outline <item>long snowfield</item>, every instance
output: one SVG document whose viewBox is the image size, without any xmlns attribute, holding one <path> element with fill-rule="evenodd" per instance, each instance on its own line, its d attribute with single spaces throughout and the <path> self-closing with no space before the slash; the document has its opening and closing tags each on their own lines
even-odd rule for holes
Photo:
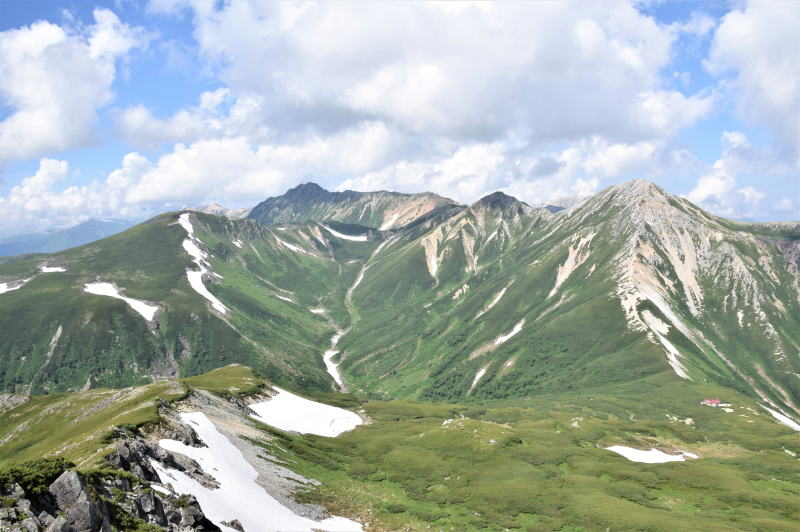
<svg viewBox="0 0 800 532">
<path fill-rule="evenodd" d="M 106 296 L 121 300 L 128 304 L 132 309 L 141 315 L 149 322 L 153 320 L 155 314 L 158 310 L 158 306 L 149 304 L 141 300 L 128 297 L 122 295 L 117 287 L 110 283 L 104 282 L 98 282 L 94 283 L 86 283 L 84 287 L 84 292 L 96 295 Z"/>
<path fill-rule="evenodd" d="M 498 292 L 494 299 L 481 311 L 476 315 L 474 319 L 478 318 L 493 308 L 500 300 L 506 292 L 510 285 L 509 284 Z"/>
<path fill-rule="evenodd" d="M 327 230 L 330 234 L 338 238 L 353 241 L 359 241 L 363 242 L 367 241 L 368 237 L 366 234 L 360 235 L 350 235 L 338 232 L 324 224 L 320 224 L 323 228 Z"/>
<path fill-rule="evenodd" d="M 216 489 L 209 489 L 184 473 L 164 466 L 151 459 L 151 463 L 164 485 L 170 485 L 177 494 L 187 493 L 195 496 L 207 517 L 224 531 L 235 532 L 235 529 L 222 524 L 236 519 L 247 532 L 305 531 L 324 530 L 334 532 L 361 531 L 362 527 L 359 523 L 342 517 L 332 517 L 319 521 L 300 516 L 271 497 L 256 481 L 258 473 L 235 446 L 217 429 L 203 412 L 181 413 L 182 421 L 193 428 L 206 447 L 192 447 L 176 440 L 162 439 L 158 444 L 166 450 L 184 455 L 196 461 L 205 473 L 213 477 L 220 486 Z"/>
<path fill-rule="evenodd" d="M 193 227 L 189 218 L 190 213 L 182 213 L 179 218 L 179 223 L 187 232 L 188 238 L 184 240 L 182 244 L 184 249 L 193 259 L 199 270 L 186 270 L 187 278 L 191 287 L 199 294 L 210 302 L 215 309 L 222 314 L 226 314 L 228 311 L 227 307 L 212 294 L 208 290 L 202 280 L 204 274 L 214 274 L 207 265 L 206 260 L 207 256 L 199 247 L 195 241 L 200 241 L 195 237 Z"/>
<path fill-rule="evenodd" d="M 303 433 L 307 433 L 330 437 L 335 437 L 342 433 L 353 429 L 364 422 L 358 415 L 351 411 L 305 399 L 280 388 L 273 387 L 278 393 L 268 401 L 248 405 L 257 414 L 251 417 L 257 420 L 282 430 Z"/>
<path fill-rule="evenodd" d="M 796 431 L 800 431 L 800 424 L 799 424 L 784 414 L 766 406 L 762 405 L 778 422 Z"/>
<path fill-rule="evenodd" d="M 604 448 L 621 455 L 631 461 L 643 463 L 663 463 L 677 461 L 685 461 L 686 457 L 698 460 L 699 456 L 688 452 L 682 452 L 677 455 L 668 454 L 655 448 L 647 450 L 642 450 L 619 445 Z"/>
</svg>

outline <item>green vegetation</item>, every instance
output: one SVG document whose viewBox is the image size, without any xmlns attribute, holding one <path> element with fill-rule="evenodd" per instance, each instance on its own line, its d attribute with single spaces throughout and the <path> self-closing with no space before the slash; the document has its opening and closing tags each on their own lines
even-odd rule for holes
<svg viewBox="0 0 800 532">
<path fill-rule="evenodd" d="M 16 464 L 45 457 L 61 458 L 77 464 L 83 468 L 101 463 L 106 454 L 112 450 L 109 440 L 119 426 L 136 427 L 158 421 L 158 400 L 171 401 L 185 397 L 186 388 L 177 382 L 161 382 L 141 387 L 116 390 L 110 389 L 98 389 L 70 394 L 53 394 L 33 397 L 25 403 L 0 414 L 0 465 Z"/>
<path fill-rule="evenodd" d="M 297 495 L 301 501 L 323 504 L 332 514 L 361 517 L 374 530 L 412 529 L 539 530 L 792 530 L 800 516 L 800 462 L 792 453 L 800 454 L 800 435 L 778 424 L 747 396 L 715 385 L 678 381 L 665 373 L 629 382 L 498 400 L 471 397 L 460 403 L 373 400 L 365 403 L 359 395 L 319 392 L 309 398 L 349 409 L 364 409 L 369 423 L 335 438 L 291 434 L 257 423 L 265 437 L 253 440 L 265 449 L 264 456 L 322 484 L 308 486 Z M 99 390 L 37 397 L 0 415 L 0 483 L 14 481 L 42 488 L 73 462 L 90 480 L 118 476 L 137 482 L 127 473 L 110 469 L 102 459 L 118 426 L 137 426 L 158 421 L 158 400 L 179 401 L 190 387 L 224 395 L 251 394 L 267 383 L 247 367 L 232 365 L 177 382 L 165 382 L 124 390 Z M 701 459 L 661 464 L 637 464 L 602 448 L 621 444 L 646 449 L 654 446 L 667 452 L 690 451 Z M 150 530 L 122 510 L 123 492 L 105 498 L 118 529 Z M 718 397 L 731 404 L 733 412 L 699 405 L 705 397 Z M 24 463 L 37 456 L 48 456 L 43 462 Z"/>
<path fill-rule="evenodd" d="M 648 382 L 647 402 L 642 400 L 644 388 L 629 385 L 613 389 L 543 395 L 533 399 L 463 405 L 403 401 L 369 402 L 365 408 L 372 423 L 334 439 L 288 434 L 262 425 L 271 438 L 262 445 L 291 468 L 323 483 L 300 494 L 301 501 L 323 503 L 333 514 L 360 515 L 376 530 L 404 530 L 451 529 L 492 530 L 514 529 L 533 530 L 794 530 L 800 513 L 800 464 L 783 449 L 800 451 L 798 435 L 747 409 L 756 405 L 742 396 L 711 387 L 688 384 L 674 388 L 660 381 Z M 602 448 L 616 444 L 697 453 L 702 459 L 661 464 L 635 463 Z M 696 398 L 721 393 L 736 406 L 736 414 L 697 405 Z"/>
<path fill-rule="evenodd" d="M 197 376 L 186 378 L 181 381 L 191 388 L 206 390 L 219 395 L 248 395 L 259 391 L 265 383 L 264 379 L 255 374 L 251 368 L 239 365 L 230 365 Z"/>
<path fill-rule="evenodd" d="M 0 469 L 0 488 L 6 488 L 9 484 L 16 483 L 20 485 L 27 495 L 40 495 L 46 493 L 49 485 L 65 471 L 75 465 L 62 457 L 56 458 L 44 458 L 25 462 Z"/>
</svg>

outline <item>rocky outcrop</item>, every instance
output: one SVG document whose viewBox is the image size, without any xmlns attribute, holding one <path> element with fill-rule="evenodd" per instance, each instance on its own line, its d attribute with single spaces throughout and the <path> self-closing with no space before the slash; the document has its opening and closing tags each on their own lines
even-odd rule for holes
<svg viewBox="0 0 800 532">
<path fill-rule="evenodd" d="M 220 529 L 206 518 L 194 496 L 166 494 L 155 490 L 149 482 L 158 482 L 158 476 L 150 464 L 151 458 L 185 472 L 212 488 L 215 484 L 213 478 L 206 476 L 196 463 L 184 457 L 172 455 L 156 446 L 152 446 L 129 432 L 120 432 L 122 439 L 108 459 L 109 465 L 114 469 L 104 469 L 83 473 L 71 470 L 64 471 L 42 494 L 27 494 L 21 485 L 13 483 L 0 493 L 0 532 L 107 532 L 140 528 L 146 524 L 171 532 L 215 531 Z M 200 443 L 193 431 L 187 427 L 179 431 L 168 428 L 172 436 L 190 444 Z"/>
</svg>

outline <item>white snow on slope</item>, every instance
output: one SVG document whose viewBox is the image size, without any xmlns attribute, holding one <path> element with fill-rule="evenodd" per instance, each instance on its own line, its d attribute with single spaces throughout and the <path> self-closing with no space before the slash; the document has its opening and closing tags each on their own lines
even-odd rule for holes
<svg viewBox="0 0 800 532">
<path fill-rule="evenodd" d="M 667 354 L 668 362 L 676 374 L 680 377 L 686 379 L 690 378 L 680 359 L 683 356 L 672 343 L 667 340 L 661 333 L 653 331 L 654 333 L 665 349 Z"/>
<path fill-rule="evenodd" d="M 105 282 L 97 282 L 95 283 L 86 283 L 84 287 L 84 291 L 91 294 L 106 296 L 122 300 L 127 303 L 130 307 L 144 317 L 147 321 L 151 321 L 158 309 L 156 305 L 151 305 L 140 300 L 123 296 L 113 284 Z"/>
<path fill-rule="evenodd" d="M 384 222 L 379 228 L 379 230 L 387 230 L 391 228 L 397 220 L 399 216 L 399 213 L 395 213 L 392 217 L 392 218 Z"/>
<path fill-rule="evenodd" d="M 192 447 L 176 440 L 162 439 L 158 444 L 168 451 L 182 454 L 196 461 L 205 472 L 213 477 L 219 484 L 219 489 L 209 489 L 180 471 L 170 469 L 151 459 L 151 463 L 163 484 L 171 484 L 176 493 L 189 493 L 196 497 L 205 515 L 224 531 L 235 531 L 221 522 L 237 519 L 246 531 L 268 532 L 282 530 L 302 531 L 323 530 L 339 532 L 362 530 L 360 523 L 341 517 L 331 517 L 321 521 L 316 521 L 297 515 L 290 509 L 283 506 L 256 483 L 257 472 L 241 453 L 224 435 L 220 433 L 203 412 L 181 413 L 181 419 L 192 427 L 207 447 Z"/>
<path fill-rule="evenodd" d="M 796 431 L 800 431 L 800 424 L 799 424 L 784 414 L 763 405 L 762 405 L 774 418 L 782 424 Z"/>
<path fill-rule="evenodd" d="M 360 235 L 350 235 L 341 233 L 336 231 L 324 224 L 320 224 L 321 226 L 334 236 L 342 239 L 354 241 L 367 241 L 368 238 L 366 234 Z"/>
<path fill-rule="evenodd" d="M 488 367 L 488 365 L 481 368 L 477 371 L 472 383 L 468 391 L 468 395 L 472 391 L 480 380 L 484 375 L 485 374 Z"/>
<path fill-rule="evenodd" d="M 274 296 L 275 297 L 282 300 L 288 302 L 293 303 L 295 302 L 291 299 L 287 297 L 277 294 L 273 294 Z"/>
<path fill-rule="evenodd" d="M 297 246 L 284 241 L 276 237 L 276 239 L 280 244 L 289 249 L 295 252 L 311 256 L 315 256 L 313 254 L 306 250 Z"/>
<path fill-rule="evenodd" d="M 193 259 L 199 270 L 195 271 L 187 269 L 186 272 L 190 286 L 199 294 L 210 302 L 217 311 L 223 314 L 228 312 L 228 308 L 212 294 L 207 289 L 202 280 L 204 274 L 214 274 L 206 262 L 206 255 L 199 247 L 196 242 L 193 227 L 189 218 L 189 213 L 182 213 L 179 218 L 179 223 L 187 232 L 188 238 L 183 241 L 183 247 Z"/>
<path fill-rule="evenodd" d="M 44 266 L 39 270 L 43 273 L 65 272 L 66 270 L 65 268 L 61 267 L 52 267 Z"/>
<path fill-rule="evenodd" d="M 233 239 L 232 242 L 233 244 L 239 248 L 242 248 L 243 245 L 241 241 L 237 239 Z"/>
<path fill-rule="evenodd" d="M 509 333 L 497 337 L 494 342 L 494 345 L 499 345 L 505 342 L 515 335 L 521 330 L 525 322 L 524 318 L 519 321 Z"/>
<path fill-rule="evenodd" d="M 325 313 L 325 309 L 323 308 L 314 308 L 309 311 L 315 314 L 323 314 Z"/>
<path fill-rule="evenodd" d="M 332 358 L 340 352 L 336 350 L 328 350 L 324 352 L 323 358 L 327 371 L 331 376 L 340 388 L 344 385 L 340 374 L 338 370 L 338 364 L 332 361 Z"/>
<path fill-rule="evenodd" d="M 362 419 L 354 412 L 309 400 L 277 387 L 273 387 L 278 393 L 268 401 L 248 405 L 256 414 L 253 418 L 282 430 L 295 432 L 316 434 L 322 436 L 335 437 L 342 433 L 353 429 L 362 423 Z"/>
<path fill-rule="evenodd" d="M 475 320 L 476 319 L 490 310 L 496 305 L 503 296 L 510 285 L 509 284 L 498 292 L 494 299 L 480 312 L 475 316 Z"/>
<path fill-rule="evenodd" d="M 685 461 L 686 457 L 696 459 L 700 457 L 695 454 L 686 452 L 676 455 L 671 455 L 663 452 L 655 448 L 648 450 L 642 450 L 619 445 L 604 448 L 621 455 L 631 461 L 643 463 L 663 463 L 675 461 Z"/>
<path fill-rule="evenodd" d="M 21 288 L 23 285 L 30 281 L 33 277 L 29 278 L 16 281 L 12 281 L 8 282 L 0 283 L 0 294 Z M 13 283 L 18 283 L 13 286 L 9 286 Z"/>
<path fill-rule="evenodd" d="M 644 310 L 641 315 L 643 321 L 660 342 L 666 351 L 668 362 L 677 375 L 685 379 L 689 379 L 688 373 L 680 359 L 684 357 L 672 343 L 667 340 L 664 335 L 669 333 L 670 325 L 661 320 L 648 310 Z"/>
</svg>

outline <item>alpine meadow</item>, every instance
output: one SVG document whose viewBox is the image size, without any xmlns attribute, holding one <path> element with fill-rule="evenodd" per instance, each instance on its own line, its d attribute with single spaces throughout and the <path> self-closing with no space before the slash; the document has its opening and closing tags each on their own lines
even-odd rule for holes
<svg viewBox="0 0 800 532">
<path fill-rule="evenodd" d="M 800 67 L 796 59 L 800 10 L 795 2 L 451 2 L 309 3 L 256 0 L 64 3 L 5 0 L 0 12 L 0 532 L 362 531 L 800 531 Z"/>
</svg>

